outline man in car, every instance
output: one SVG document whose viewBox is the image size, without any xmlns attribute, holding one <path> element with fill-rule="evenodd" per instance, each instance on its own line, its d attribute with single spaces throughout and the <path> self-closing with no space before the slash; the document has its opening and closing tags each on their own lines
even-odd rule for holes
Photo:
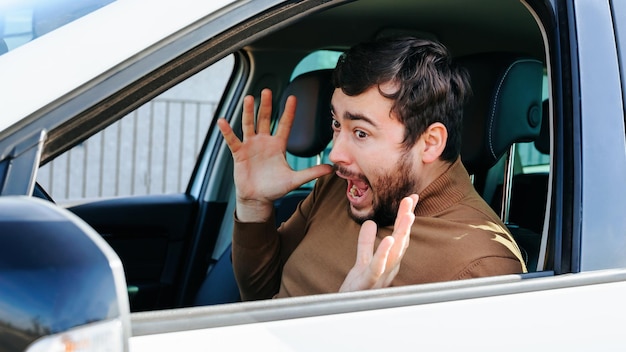
<svg viewBox="0 0 626 352">
<path fill-rule="evenodd" d="M 380 40 L 355 46 L 341 57 L 333 74 L 334 91 L 329 112 L 332 116 L 333 146 L 329 157 L 334 166 L 320 165 L 301 171 L 292 171 L 285 159 L 286 145 L 295 110 L 295 97 L 289 97 L 274 136 L 270 133 L 271 91 L 263 89 L 255 127 L 253 96 L 244 98 L 242 122 L 243 138 L 239 139 L 225 120 L 220 118 L 218 125 L 233 155 L 236 192 L 236 207 L 233 240 L 233 263 L 242 298 L 246 300 L 357 290 L 526 272 L 518 247 L 499 218 L 476 192 L 459 157 L 462 108 L 471 91 L 466 73 L 454 65 L 446 48 L 437 42 L 413 38 Z M 274 201 L 303 184 L 317 178 L 314 190 L 298 207 L 292 217 L 276 229 L 274 225 Z"/>
</svg>

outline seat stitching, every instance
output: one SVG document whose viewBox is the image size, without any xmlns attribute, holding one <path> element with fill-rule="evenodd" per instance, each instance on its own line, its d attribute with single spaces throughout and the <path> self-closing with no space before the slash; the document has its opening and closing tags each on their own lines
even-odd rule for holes
<svg viewBox="0 0 626 352">
<path fill-rule="evenodd" d="M 513 66 L 519 63 L 530 62 L 538 62 L 540 61 L 529 59 L 522 60 L 517 60 L 510 64 L 501 79 L 498 85 L 494 99 L 494 103 L 492 109 L 490 117 L 489 128 L 489 147 L 495 161 L 497 157 L 494 150 L 492 138 L 493 132 L 492 127 L 493 129 L 493 124 L 495 119 L 495 115 L 496 107 L 498 103 L 498 99 L 501 89 L 503 83 Z"/>
</svg>

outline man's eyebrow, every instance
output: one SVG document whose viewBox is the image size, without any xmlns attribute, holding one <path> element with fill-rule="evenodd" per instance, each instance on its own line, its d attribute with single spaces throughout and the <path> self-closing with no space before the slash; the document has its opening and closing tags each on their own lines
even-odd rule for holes
<svg viewBox="0 0 626 352">
<path fill-rule="evenodd" d="M 356 114 L 348 112 L 344 113 L 344 118 L 348 120 L 355 121 L 363 121 L 371 125 L 376 128 L 378 127 L 376 123 L 373 120 L 366 116 L 361 114 Z M 335 111 L 333 106 L 331 105 L 330 109 L 333 116 L 335 116 Z"/>
</svg>

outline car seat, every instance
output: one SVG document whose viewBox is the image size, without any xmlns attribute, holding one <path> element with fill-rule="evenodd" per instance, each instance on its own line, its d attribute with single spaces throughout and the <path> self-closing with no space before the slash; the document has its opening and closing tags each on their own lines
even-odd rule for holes
<svg viewBox="0 0 626 352">
<path fill-rule="evenodd" d="M 473 94 L 464 111 L 461 158 L 469 173 L 473 175 L 475 188 L 482 194 L 486 186 L 488 172 L 504 155 L 505 161 L 502 184 L 502 196 L 499 209 L 501 219 L 510 230 L 525 258 L 529 271 L 536 271 L 541 234 L 513 223 L 509 219 L 515 150 L 515 144 L 519 142 L 528 142 L 536 140 L 540 133 L 542 116 L 542 95 L 543 63 L 539 60 L 521 55 L 514 55 L 506 53 L 483 53 L 460 58 L 456 62 L 467 70 L 470 76 Z"/>
<path fill-rule="evenodd" d="M 292 80 L 288 85 L 281 96 L 279 117 L 281 116 L 288 96 L 292 95 L 296 96 L 297 102 L 294 122 L 289 137 L 286 151 L 298 157 L 318 157 L 318 163 L 321 162 L 320 155 L 328 145 L 332 138 L 333 133 L 331 125 L 330 103 L 334 89 L 332 82 L 332 69 L 322 69 L 301 74 Z M 293 213 L 298 205 L 310 192 L 313 188 L 305 186 L 291 192 L 275 202 L 275 217 L 277 226 L 288 219 Z"/>
<path fill-rule="evenodd" d="M 527 228 L 537 233 L 541 233 L 543 229 L 547 200 L 549 171 L 543 171 L 525 172 L 514 175 L 512 185 L 510 213 L 509 221 L 522 227 Z M 550 140 L 549 123 L 548 100 L 544 100 L 543 105 L 542 121 L 540 133 L 533 143 L 535 149 L 542 155 L 550 155 Z M 502 189 L 502 185 L 499 185 L 491 201 L 492 207 L 499 211 L 501 205 Z"/>
</svg>

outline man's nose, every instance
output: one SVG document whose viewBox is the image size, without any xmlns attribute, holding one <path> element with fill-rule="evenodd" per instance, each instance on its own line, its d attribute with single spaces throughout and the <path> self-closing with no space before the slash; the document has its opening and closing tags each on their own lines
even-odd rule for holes
<svg viewBox="0 0 626 352">
<path fill-rule="evenodd" d="M 329 160 L 334 164 L 342 164 L 344 165 L 349 163 L 350 159 L 345 139 L 342 133 L 340 132 L 334 135 L 333 139 L 332 148 L 329 155 Z"/>
</svg>

